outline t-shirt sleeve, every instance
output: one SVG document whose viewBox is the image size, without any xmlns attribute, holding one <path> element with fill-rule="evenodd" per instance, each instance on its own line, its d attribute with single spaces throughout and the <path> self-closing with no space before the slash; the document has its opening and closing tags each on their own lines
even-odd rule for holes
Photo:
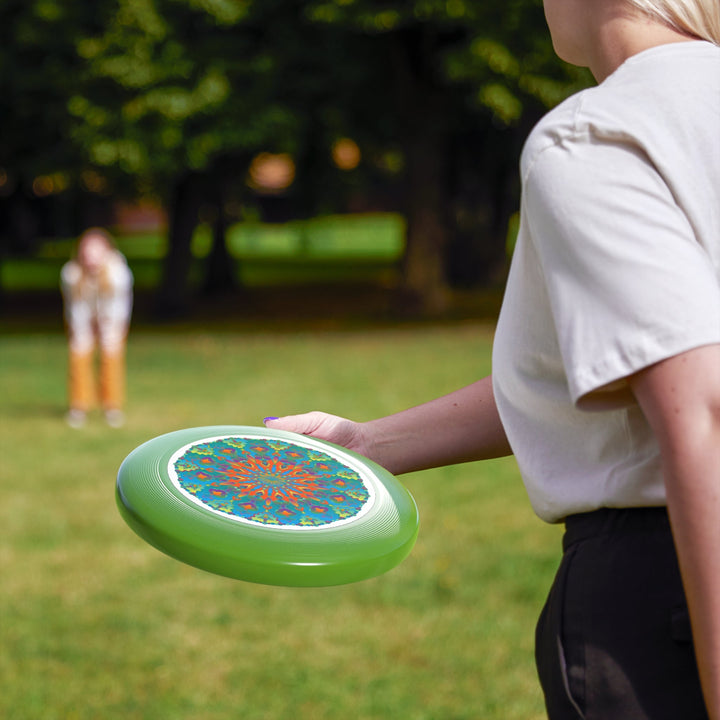
<svg viewBox="0 0 720 720">
<path fill-rule="evenodd" d="M 592 407 L 595 401 L 623 403 L 629 398 L 626 378 L 640 369 L 696 347 L 720 342 L 720 285 L 717 271 L 665 181 L 641 150 L 628 142 L 599 142 L 586 138 L 552 146 L 542 151 L 525 175 L 524 193 L 530 233 L 540 259 L 572 400 L 582 406 Z"/>
</svg>

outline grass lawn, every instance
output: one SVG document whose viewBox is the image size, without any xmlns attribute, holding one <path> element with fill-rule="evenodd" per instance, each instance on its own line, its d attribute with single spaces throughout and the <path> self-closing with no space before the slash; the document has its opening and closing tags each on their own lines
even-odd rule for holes
<svg viewBox="0 0 720 720">
<path fill-rule="evenodd" d="M 288 720 L 539 720 L 544 716 L 532 658 L 533 627 L 559 557 L 559 530 L 543 524 L 533 516 L 512 459 L 453 467 L 404 477 L 419 505 L 422 529 L 414 551 L 399 567 L 381 577 L 353 585 L 324 589 L 289 589 L 253 585 L 210 575 L 168 558 L 140 540 L 126 527 L 115 508 L 114 483 L 119 463 L 137 445 L 158 434 L 185 427 L 218 424 L 260 424 L 262 417 L 319 408 L 364 419 L 412 405 L 488 373 L 491 329 L 476 323 L 443 328 L 367 329 L 352 332 L 238 333 L 135 330 L 130 338 L 128 423 L 120 430 L 108 430 L 96 416 L 79 432 L 64 425 L 65 342 L 61 334 L 12 334 L 0 339 L 0 686 L 0 717 L 16 720 Z"/>
</svg>

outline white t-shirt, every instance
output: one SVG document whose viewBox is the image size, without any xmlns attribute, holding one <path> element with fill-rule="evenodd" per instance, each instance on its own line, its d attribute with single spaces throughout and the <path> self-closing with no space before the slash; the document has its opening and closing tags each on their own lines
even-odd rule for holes
<svg viewBox="0 0 720 720">
<path fill-rule="evenodd" d="M 98 339 L 102 349 L 108 352 L 118 351 L 124 342 L 130 320 L 133 300 L 132 294 L 133 276 L 123 255 L 119 252 L 113 252 L 99 276 L 95 278 L 83 274 L 82 268 L 76 260 L 69 260 L 61 269 L 61 285 L 64 301 L 64 313 L 70 339 L 72 351 L 82 353 L 92 351 Z"/>
<path fill-rule="evenodd" d="M 720 46 L 698 41 L 657 47 L 633 56 L 600 85 L 577 94 L 550 112 L 529 135 L 521 161 L 523 187 L 521 223 L 492 354 L 494 385 L 499 412 L 537 515 L 550 522 L 598 508 L 665 505 L 657 442 L 625 382 L 627 376 L 658 361 L 699 346 L 720 342 Z"/>
</svg>

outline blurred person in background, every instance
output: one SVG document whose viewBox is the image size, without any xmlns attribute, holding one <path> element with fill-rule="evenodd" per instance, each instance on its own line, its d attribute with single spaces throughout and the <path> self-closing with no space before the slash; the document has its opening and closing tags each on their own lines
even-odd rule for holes
<svg viewBox="0 0 720 720">
<path fill-rule="evenodd" d="M 61 285 L 64 304 L 64 314 L 69 344 L 69 362 L 68 383 L 69 405 L 66 421 L 71 427 L 78 428 L 85 424 L 88 413 L 99 400 L 106 422 L 112 427 L 120 427 L 124 422 L 125 380 L 125 358 L 126 340 L 131 315 L 133 277 L 124 257 L 117 249 L 110 235 L 104 229 L 92 228 L 83 233 L 78 242 L 76 256 L 64 265 L 61 272 Z M 96 380 L 95 356 L 99 348 L 99 385 Z"/>
</svg>

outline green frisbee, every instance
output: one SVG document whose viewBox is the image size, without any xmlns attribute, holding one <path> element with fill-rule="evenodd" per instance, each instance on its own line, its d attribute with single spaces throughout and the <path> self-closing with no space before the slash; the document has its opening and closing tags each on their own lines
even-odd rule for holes
<svg viewBox="0 0 720 720">
<path fill-rule="evenodd" d="M 127 523 L 144 540 L 175 559 L 216 574 L 250 582 L 286 586 L 328 586 L 355 582 L 379 575 L 398 565 L 411 551 L 418 533 L 418 510 L 410 493 L 393 475 L 375 463 L 340 446 L 306 436 L 266 428 L 239 426 L 213 426 L 181 430 L 159 436 L 137 447 L 122 463 L 117 478 L 116 495 L 119 511 Z"/>
</svg>

